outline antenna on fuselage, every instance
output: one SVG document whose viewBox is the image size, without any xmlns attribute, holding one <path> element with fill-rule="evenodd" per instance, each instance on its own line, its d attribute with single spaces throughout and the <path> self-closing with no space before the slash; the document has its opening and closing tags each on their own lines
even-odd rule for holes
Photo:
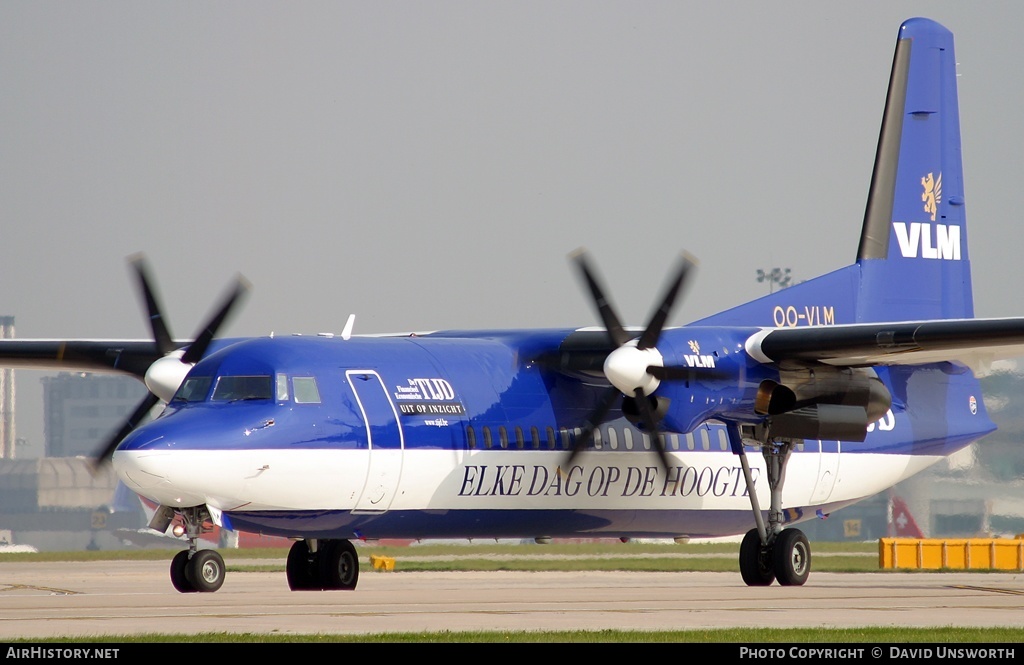
<svg viewBox="0 0 1024 665">
<path fill-rule="evenodd" d="M 352 334 L 352 332 L 354 325 L 355 315 L 354 313 L 349 315 L 346 323 L 341 335 L 344 340 L 349 340 Z"/>
</svg>

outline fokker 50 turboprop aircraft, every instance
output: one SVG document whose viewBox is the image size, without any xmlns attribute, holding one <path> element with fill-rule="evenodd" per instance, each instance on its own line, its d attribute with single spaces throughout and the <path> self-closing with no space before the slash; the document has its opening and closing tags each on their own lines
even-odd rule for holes
<svg viewBox="0 0 1024 665">
<path fill-rule="evenodd" d="M 247 287 L 241 282 L 193 341 L 172 340 L 142 262 L 135 264 L 152 322 L 151 341 L 2 340 L 0 356 L 8 366 L 128 372 L 144 380 L 151 393 L 99 455 L 133 491 L 159 505 L 150 526 L 161 531 L 179 517 L 192 544 L 173 558 L 169 576 L 178 591 L 216 591 L 224 581 L 224 561 L 216 551 L 196 548 L 204 524 L 296 539 L 286 560 L 291 589 L 355 589 L 359 570 L 354 540 L 383 538 L 710 537 L 745 534 L 739 549 L 739 570 L 747 585 L 804 585 L 811 567 L 810 546 L 797 524 L 873 496 L 991 433 L 976 373 L 994 359 L 1024 355 L 1024 319 L 974 319 L 952 34 L 932 20 L 915 18 L 900 26 L 859 246 L 854 264 L 685 326 L 665 327 L 675 301 L 693 263 L 684 254 L 646 327 L 624 327 L 583 252 L 574 256 L 603 326 L 597 329 L 452 331 L 384 336 L 353 336 L 350 323 L 342 335 L 217 339 L 215 333 Z M 153 422 L 137 424 L 161 401 L 167 405 Z"/>
</svg>

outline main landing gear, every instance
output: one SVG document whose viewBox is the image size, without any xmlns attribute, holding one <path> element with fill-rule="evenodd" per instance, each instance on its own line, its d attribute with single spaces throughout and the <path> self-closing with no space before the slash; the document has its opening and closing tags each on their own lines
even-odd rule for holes
<svg viewBox="0 0 1024 665">
<path fill-rule="evenodd" d="M 292 545 L 287 558 L 287 577 L 290 589 L 295 590 L 354 590 L 358 581 L 359 569 L 358 557 L 355 548 L 350 541 L 341 539 L 298 540 Z"/>
<path fill-rule="evenodd" d="M 782 586 L 801 586 L 807 581 L 811 568 L 811 553 L 808 539 L 798 528 L 783 529 L 782 490 L 785 478 L 786 465 L 792 450 L 792 441 L 767 437 L 757 428 L 749 438 L 760 447 L 765 460 L 771 499 L 767 526 L 764 521 L 755 490 L 753 479 L 743 445 L 743 439 L 738 428 L 732 425 L 729 429 L 729 436 L 733 451 L 740 459 L 755 521 L 757 526 L 745 535 L 740 545 L 739 562 L 742 579 L 749 586 L 768 586 L 777 580 Z"/>
</svg>

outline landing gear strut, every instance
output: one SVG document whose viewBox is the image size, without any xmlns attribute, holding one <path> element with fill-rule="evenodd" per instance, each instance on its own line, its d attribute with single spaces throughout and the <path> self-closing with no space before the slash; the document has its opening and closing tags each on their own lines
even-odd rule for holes
<svg viewBox="0 0 1024 665">
<path fill-rule="evenodd" d="M 209 519 L 209 515 L 204 506 L 184 508 L 178 511 L 182 517 L 186 535 L 189 541 L 189 549 L 178 552 L 172 560 L 170 567 L 170 578 L 175 589 L 182 593 L 201 592 L 215 592 L 223 585 L 226 573 L 224 560 L 216 550 L 199 550 L 197 546 L 198 539 L 203 530 L 203 523 Z"/>
<path fill-rule="evenodd" d="M 775 581 L 784 586 L 801 586 L 807 581 L 811 567 L 811 553 L 808 539 L 800 530 L 795 528 L 783 529 L 782 492 L 786 467 L 793 445 L 791 440 L 770 438 L 759 428 L 755 428 L 750 439 L 760 447 L 766 463 L 771 505 L 768 514 L 768 525 L 764 523 L 748 461 L 744 450 L 743 438 L 737 426 L 729 426 L 729 436 L 733 451 L 740 459 L 755 521 L 757 526 L 746 534 L 741 542 L 739 562 L 742 579 L 749 586 L 769 586 Z"/>
<path fill-rule="evenodd" d="M 358 557 L 355 548 L 349 540 L 333 539 L 321 540 L 309 539 L 296 541 L 289 551 L 286 568 L 289 587 L 293 590 L 354 590 L 358 581 L 359 569 Z"/>
</svg>

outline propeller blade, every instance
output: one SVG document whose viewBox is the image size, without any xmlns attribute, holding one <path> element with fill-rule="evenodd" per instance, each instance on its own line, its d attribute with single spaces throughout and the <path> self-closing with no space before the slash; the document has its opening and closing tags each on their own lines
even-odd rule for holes
<svg viewBox="0 0 1024 665">
<path fill-rule="evenodd" d="M 101 451 L 91 462 L 95 470 L 109 463 L 115 450 L 121 442 L 142 420 L 159 401 L 158 397 L 152 393 L 147 393 L 146 397 L 140 402 L 135 410 L 116 433 L 111 436 Z"/>
<path fill-rule="evenodd" d="M 670 365 L 666 366 L 656 365 L 649 365 L 647 368 L 647 373 L 660 380 L 681 380 L 690 381 L 698 379 L 707 380 L 720 380 L 733 379 L 732 374 L 711 368 L 698 368 L 681 365 Z"/>
<path fill-rule="evenodd" d="M 638 388 L 635 392 L 635 400 L 643 422 L 652 440 L 652 445 L 655 449 L 661 462 L 663 469 L 668 470 L 670 465 L 662 436 L 653 411 L 647 397 L 642 390 Z"/>
<path fill-rule="evenodd" d="M 691 255 L 684 253 L 679 260 L 675 271 L 675 275 L 665 293 L 658 308 L 654 313 L 639 340 L 637 346 L 640 350 L 655 347 L 676 299 L 684 284 L 689 271 L 696 265 L 696 261 Z"/>
<path fill-rule="evenodd" d="M 659 380 L 690 380 L 696 377 L 696 374 L 692 368 L 681 366 L 669 366 L 649 365 L 646 372 Z"/>
<path fill-rule="evenodd" d="M 659 415 L 651 404 L 644 388 L 653 393 L 657 386 L 654 380 L 673 379 L 692 380 L 696 376 L 691 368 L 661 366 L 663 359 L 656 346 L 678 296 L 686 285 L 688 276 L 697 263 L 693 256 L 684 252 L 678 260 L 664 294 L 644 330 L 637 340 L 635 349 L 620 348 L 630 344 L 634 336 L 625 330 L 590 265 L 584 249 L 580 248 L 570 255 L 575 262 L 586 283 L 609 338 L 615 347 L 604 359 L 602 368 L 606 379 L 613 384 L 600 398 L 597 406 L 588 419 L 585 427 L 575 442 L 567 464 L 589 445 L 615 399 L 621 395 L 634 398 L 644 428 L 650 437 L 663 467 L 668 470 L 669 458 L 659 426 Z M 564 371 L 574 359 L 561 352 L 554 358 L 544 358 L 548 365 Z M 701 372 L 700 377 L 705 379 L 710 373 Z"/>
<path fill-rule="evenodd" d="M 603 421 L 608 412 L 621 393 L 612 385 L 602 395 L 593 412 L 588 416 L 586 424 L 581 433 L 575 440 L 572 450 L 564 465 L 568 468 L 579 453 L 583 452 L 593 439 L 594 433 Z"/>
<path fill-rule="evenodd" d="M 161 306 L 153 288 L 147 265 L 142 254 L 137 254 L 129 259 L 134 269 L 145 302 L 150 325 L 156 347 L 163 356 L 175 350 L 171 335 L 164 319 Z"/>
<path fill-rule="evenodd" d="M 616 346 L 621 346 L 630 341 L 631 337 L 625 330 L 605 294 L 593 271 L 590 267 L 585 250 L 581 249 L 576 250 L 571 256 L 578 266 L 591 294 L 600 317 L 611 339 Z"/>
<path fill-rule="evenodd" d="M 181 359 L 182 363 L 193 364 L 201 360 L 217 331 L 225 321 L 241 298 L 248 292 L 251 284 L 240 275 L 236 280 L 235 286 L 225 298 L 220 307 L 207 323 L 201 328 L 194 341 L 188 348 Z"/>
<path fill-rule="evenodd" d="M 162 357 L 157 362 L 164 360 L 177 349 L 169 330 L 144 257 L 141 253 L 128 258 L 133 267 L 148 315 L 155 348 Z M 234 287 L 180 359 L 183 364 L 194 364 L 202 358 L 215 335 L 241 298 L 250 288 L 250 284 L 239 275 Z M 112 435 L 91 462 L 94 471 L 109 463 L 116 449 L 126 436 L 136 428 L 161 399 L 156 393 L 150 390 L 117 432 Z M 174 386 L 170 385 L 167 390 L 173 392 Z M 155 364 L 148 369 L 154 370 Z"/>
</svg>

